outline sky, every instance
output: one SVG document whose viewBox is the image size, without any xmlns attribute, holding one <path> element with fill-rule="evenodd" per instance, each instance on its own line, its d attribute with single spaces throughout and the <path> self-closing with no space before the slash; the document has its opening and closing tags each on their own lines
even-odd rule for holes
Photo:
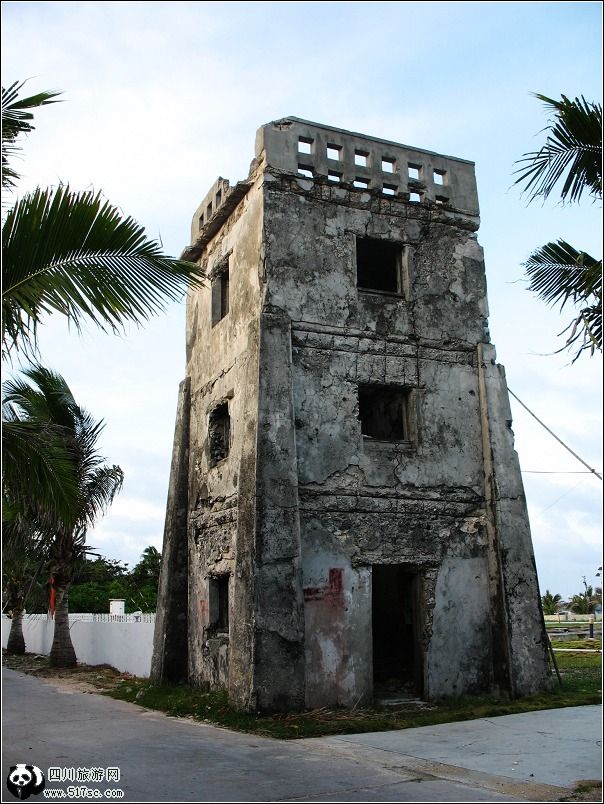
<svg viewBox="0 0 604 804">
<path fill-rule="evenodd" d="M 192 214 L 219 174 L 233 182 L 246 178 L 259 125 L 289 115 L 475 161 L 481 212 L 479 241 L 484 248 L 489 296 L 491 336 L 513 392 L 592 467 L 601 473 L 602 357 L 583 357 L 573 365 L 569 353 L 553 354 L 563 343 L 557 336 L 572 316 L 552 309 L 527 290 L 522 264 L 534 248 L 559 237 L 597 257 L 601 256 L 601 203 L 561 206 L 556 198 L 529 204 L 514 183 L 515 160 L 540 147 L 547 118 L 535 92 L 558 99 L 561 94 L 601 102 L 601 4 L 597 2 L 4 2 L 2 6 L 2 84 L 28 79 L 27 91 L 61 90 L 63 101 L 36 112 L 36 129 L 24 142 L 18 193 L 63 182 L 75 189 L 101 189 L 108 200 L 141 223 L 175 257 L 188 245 Z M 124 468 L 125 486 L 110 511 L 89 535 L 89 543 L 101 554 L 134 565 L 148 544 L 161 549 L 178 385 L 185 372 L 184 301 L 143 328 L 130 327 L 123 336 L 104 335 L 90 326 L 79 336 L 55 315 L 40 328 L 40 350 L 44 363 L 64 375 L 79 403 L 107 423 L 100 446 L 108 461 Z M 557 443 L 512 398 L 513 426 L 524 480 L 541 589 L 567 597 L 582 590 L 583 576 L 592 585 L 601 562 L 601 483 Z"/>
</svg>

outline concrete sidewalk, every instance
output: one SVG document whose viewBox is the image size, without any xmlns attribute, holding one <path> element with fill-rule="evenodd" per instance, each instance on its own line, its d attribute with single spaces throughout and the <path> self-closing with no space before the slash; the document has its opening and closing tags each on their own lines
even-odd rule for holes
<svg viewBox="0 0 604 804">
<path fill-rule="evenodd" d="M 134 705 L 58 686 L 3 668 L 3 779 L 10 765 L 21 763 L 38 765 L 46 775 L 49 767 L 120 768 L 119 783 L 80 782 L 90 789 L 123 789 L 125 801 L 335 801 L 404 801 L 408 802 L 551 801 L 565 796 L 578 780 L 601 778 L 600 706 L 555 710 L 399 731 L 293 741 L 280 741 L 230 731 L 145 710 Z M 48 783 L 46 788 L 67 789 L 69 781 Z M 5 786 L 3 801 L 11 796 Z M 75 796 L 63 800 L 85 800 Z"/>
</svg>

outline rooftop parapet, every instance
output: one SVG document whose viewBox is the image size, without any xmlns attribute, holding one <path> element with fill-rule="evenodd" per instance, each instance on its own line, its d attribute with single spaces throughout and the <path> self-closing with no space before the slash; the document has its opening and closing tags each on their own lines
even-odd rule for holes
<svg viewBox="0 0 604 804">
<path fill-rule="evenodd" d="M 255 155 L 248 180 L 239 182 L 233 187 L 222 176 L 217 179 L 194 214 L 191 227 L 191 244 L 183 253 L 182 258 L 195 260 L 252 185 L 251 176 L 260 164 L 266 170 L 326 182 L 338 186 L 367 191 L 421 205 L 437 205 L 477 218 L 479 211 L 474 165 L 471 161 L 444 155 L 365 135 L 319 124 L 293 117 L 288 117 L 262 125 L 257 131 Z"/>
<path fill-rule="evenodd" d="M 256 159 L 264 157 L 267 167 L 312 178 L 321 177 L 331 182 L 382 193 L 386 196 L 398 196 L 416 203 L 431 203 L 445 205 L 474 216 L 479 214 L 478 200 L 473 162 L 414 148 L 409 146 L 307 121 L 294 117 L 288 117 L 264 125 L 258 130 L 256 138 Z"/>
</svg>

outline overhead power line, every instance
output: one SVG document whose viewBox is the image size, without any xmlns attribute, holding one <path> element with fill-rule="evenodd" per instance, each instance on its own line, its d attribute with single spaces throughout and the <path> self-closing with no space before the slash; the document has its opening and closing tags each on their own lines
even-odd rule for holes
<svg viewBox="0 0 604 804">
<path fill-rule="evenodd" d="M 530 415 L 537 420 L 539 424 L 584 466 L 592 473 L 602 481 L 602 475 L 600 474 L 576 453 L 564 442 L 532 411 L 528 407 L 512 390 L 508 388 L 509 392 Z"/>
</svg>

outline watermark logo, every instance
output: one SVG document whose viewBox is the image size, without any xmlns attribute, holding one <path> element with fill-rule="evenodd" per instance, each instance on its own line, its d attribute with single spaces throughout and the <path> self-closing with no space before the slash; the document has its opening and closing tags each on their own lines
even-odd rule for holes
<svg viewBox="0 0 604 804">
<path fill-rule="evenodd" d="M 7 778 L 7 786 L 10 792 L 17 798 L 23 800 L 27 799 L 31 795 L 37 795 L 45 788 L 45 778 L 41 770 L 35 766 L 21 763 L 10 767 L 10 771 Z"/>
</svg>

